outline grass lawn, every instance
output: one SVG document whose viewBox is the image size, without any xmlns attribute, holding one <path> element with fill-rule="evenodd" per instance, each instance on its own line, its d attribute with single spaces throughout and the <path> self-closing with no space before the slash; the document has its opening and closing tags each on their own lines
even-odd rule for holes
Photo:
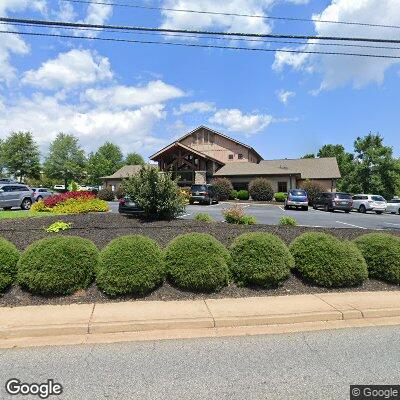
<svg viewBox="0 0 400 400">
<path fill-rule="evenodd" d="M 52 216 L 59 215 L 51 212 L 37 212 L 27 211 L 18 210 L 14 211 L 0 211 L 0 219 L 13 218 L 19 218 L 38 217 Z"/>
</svg>

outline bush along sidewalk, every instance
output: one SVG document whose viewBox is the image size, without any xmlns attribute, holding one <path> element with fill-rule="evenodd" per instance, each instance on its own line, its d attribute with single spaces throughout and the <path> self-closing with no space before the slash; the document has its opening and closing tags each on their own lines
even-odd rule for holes
<svg viewBox="0 0 400 400">
<path fill-rule="evenodd" d="M 17 273 L 17 264 L 20 257 L 20 254 L 15 245 L 4 239 L 0 237 L 0 293 L 4 292 L 14 281 Z"/>
</svg>

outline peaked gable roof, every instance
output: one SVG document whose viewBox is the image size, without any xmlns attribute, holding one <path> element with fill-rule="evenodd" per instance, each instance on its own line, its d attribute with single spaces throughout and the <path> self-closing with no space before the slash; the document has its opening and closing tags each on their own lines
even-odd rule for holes
<svg viewBox="0 0 400 400">
<path fill-rule="evenodd" d="M 141 169 L 144 166 L 140 165 L 125 165 L 113 174 L 109 176 L 105 176 L 100 178 L 103 179 L 122 179 L 127 178 L 138 173 Z"/>
</svg>

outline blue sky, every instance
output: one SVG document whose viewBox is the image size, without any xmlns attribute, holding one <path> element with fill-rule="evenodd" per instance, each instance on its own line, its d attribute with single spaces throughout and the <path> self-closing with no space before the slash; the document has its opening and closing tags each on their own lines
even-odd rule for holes
<svg viewBox="0 0 400 400">
<path fill-rule="evenodd" d="M 354 139 L 371 131 L 382 133 L 387 144 L 393 146 L 396 155 L 400 155 L 399 114 L 400 68 L 398 60 L 389 60 L 331 56 L 313 56 L 255 52 L 112 43 L 77 39 L 36 38 L 2 34 L 0 38 L 0 137 L 5 137 L 11 130 L 31 130 L 44 150 L 59 131 L 76 134 L 87 152 L 94 150 L 106 140 L 117 143 L 125 152 L 138 151 L 147 156 L 198 125 L 207 125 L 254 147 L 267 159 L 299 157 L 328 143 L 340 143 L 351 151 Z M 0 0 L 0 14 L 7 16 L 127 25 L 158 26 L 174 28 L 273 33 L 287 33 L 400 38 L 400 29 L 374 28 L 316 23 L 273 22 L 265 19 L 187 14 L 79 4 L 55 0 Z M 273 15 L 310 18 L 314 15 L 323 19 L 400 25 L 400 11 L 397 0 L 314 0 L 233 0 L 229 1 L 193 0 L 120 0 L 126 3 L 157 5 L 166 7 L 234 12 L 256 15 Z M 382 50 L 342 48 L 333 47 L 328 50 L 366 52 L 383 55 Z M 166 40 L 160 37 L 120 34 L 135 39 Z M 385 54 L 400 55 L 400 50 L 384 50 Z M 281 48 L 289 45 L 265 44 L 271 48 Z M 311 50 L 327 50 L 311 44 L 307 48 Z M 100 37 L 113 36 L 113 33 L 99 33 Z M 226 45 L 247 45 L 242 43 L 225 42 Z M 68 34 L 94 34 L 69 31 Z M 192 39 L 184 39 L 189 43 L 197 43 Z M 16 28 L 22 30 L 34 30 L 30 28 Z"/>
</svg>

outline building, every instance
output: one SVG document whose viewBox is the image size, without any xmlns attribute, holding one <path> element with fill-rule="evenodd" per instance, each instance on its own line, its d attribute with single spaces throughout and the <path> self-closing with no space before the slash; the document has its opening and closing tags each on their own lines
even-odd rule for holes
<svg viewBox="0 0 400 400">
<path fill-rule="evenodd" d="M 120 187 L 123 180 L 128 178 L 138 173 L 142 167 L 141 165 L 125 165 L 113 174 L 114 175 L 102 177 L 103 183 L 102 188 L 108 188 L 114 191 Z"/>
<path fill-rule="evenodd" d="M 205 183 L 216 177 L 225 177 L 230 179 L 236 189 L 246 189 L 253 178 L 262 177 L 267 179 L 271 182 L 274 191 L 285 192 L 289 189 L 299 187 L 307 180 L 320 184 L 328 191 L 336 191 L 336 180 L 341 177 L 336 158 L 264 160 L 258 152 L 251 147 L 205 126 L 200 126 L 151 156 L 151 160 L 157 162 L 161 171 L 171 171 L 178 179 L 180 186 L 189 186 L 194 183 Z"/>
</svg>

